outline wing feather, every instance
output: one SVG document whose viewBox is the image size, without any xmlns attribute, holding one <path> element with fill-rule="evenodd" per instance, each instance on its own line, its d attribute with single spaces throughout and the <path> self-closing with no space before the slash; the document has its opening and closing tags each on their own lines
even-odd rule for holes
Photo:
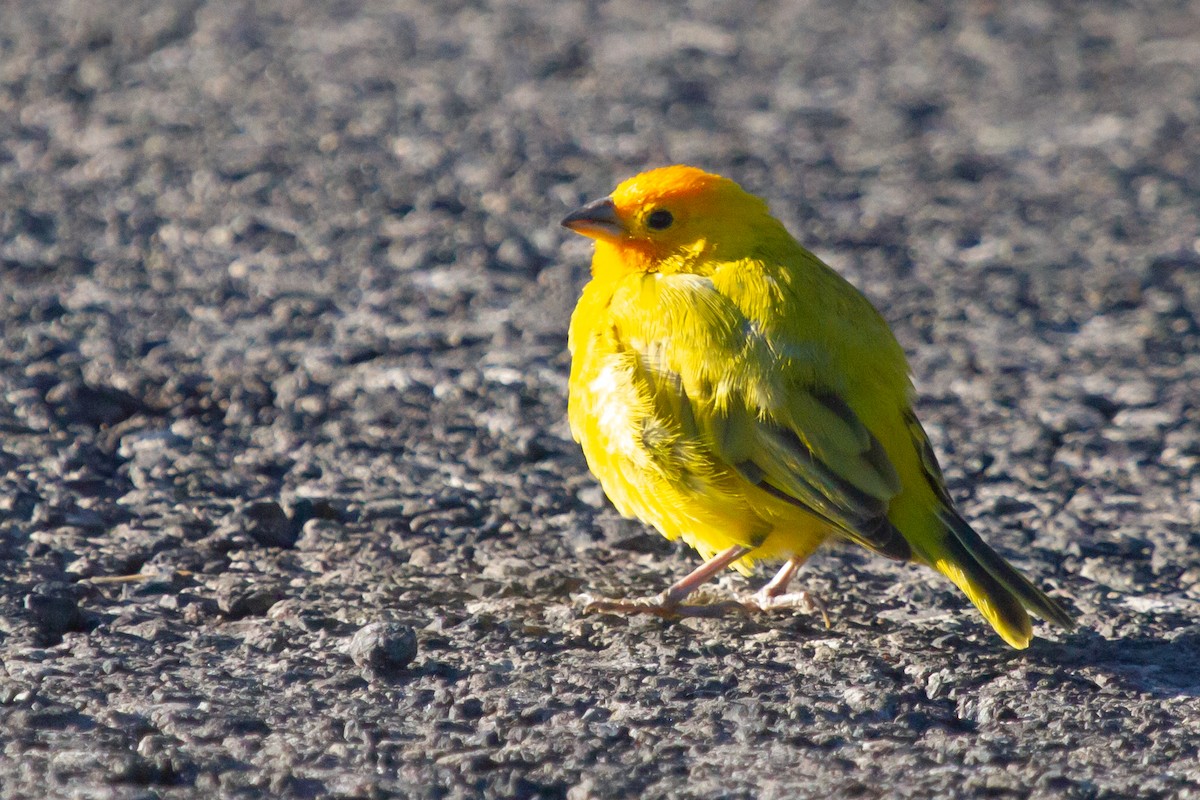
<svg viewBox="0 0 1200 800">
<path fill-rule="evenodd" d="M 674 420 L 682 437 L 692 441 L 712 459 L 714 468 L 733 469 L 744 481 L 828 523 L 840 535 L 881 554 L 902 559 L 912 557 L 908 543 L 886 518 L 890 502 L 901 490 L 900 480 L 883 446 L 833 386 L 816 383 L 820 364 L 799 362 L 797 352 L 811 359 L 821 359 L 820 342 L 790 341 L 777 330 L 768 335 L 750 322 L 730 299 L 716 290 L 711 281 L 696 275 L 648 276 L 638 288 L 637 300 L 654 306 L 618 325 L 626 331 L 621 338 L 640 353 L 641 375 L 649 387 L 658 415 Z"/>
</svg>

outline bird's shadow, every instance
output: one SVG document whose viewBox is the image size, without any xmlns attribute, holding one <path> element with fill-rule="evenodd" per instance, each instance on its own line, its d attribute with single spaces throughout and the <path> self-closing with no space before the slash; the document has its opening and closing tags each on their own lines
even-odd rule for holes
<svg viewBox="0 0 1200 800">
<path fill-rule="evenodd" d="M 1109 639 L 1091 630 L 1079 631 L 1057 644 L 1046 642 L 1028 652 L 1028 656 L 1060 674 L 1063 669 L 1087 668 L 1090 673 L 1102 675 L 1114 684 L 1159 697 L 1200 697 L 1200 625 L 1194 625 L 1174 633 L 1170 638 L 1140 635 Z"/>
</svg>

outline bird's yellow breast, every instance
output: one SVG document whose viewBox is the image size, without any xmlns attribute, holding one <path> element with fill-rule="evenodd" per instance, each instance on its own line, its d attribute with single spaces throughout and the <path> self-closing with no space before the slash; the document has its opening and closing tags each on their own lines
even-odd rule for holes
<svg viewBox="0 0 1200 800">
<path fill-rule="evenodd" d="M 706 556 L 738 544 L 758 548 L 740 567 L 746 569 L 757 559 L 771 559 L 809 552 L 829 534 L 825 527 L 752 486 L 705 444 L 696 415 L 718 413 L 722 401 L 738 389 L 738 361 L 763 357 L 732 303 L 717 291 L 710 279 L 688 274 L 668 275 L 642 273 L 611 281 L 593 281 L 586 286 L 571 322 L 572 371 L 569 386 L 569 420 L 574 438 L 580 443 L 588 464 L 619 513 L 650 523 L 669 539 L 681 538 Z M 692 386 L 680 385 L 670 367 L 681 359 L 691 359 Z"/>
</svg>

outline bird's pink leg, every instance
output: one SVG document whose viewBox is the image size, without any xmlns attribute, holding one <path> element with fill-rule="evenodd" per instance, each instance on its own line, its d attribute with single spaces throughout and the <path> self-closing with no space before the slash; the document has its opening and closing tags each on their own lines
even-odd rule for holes
<svg viewBox="0 0 1200 800">
<path fill-rule="evenodd" d="M 684 605 L 683 601 L 700 586 L 750 551 L 748 547 L 734 546 L 713 557 L 689 574 L 658 595 L 647 598 L 612 600 L 605 599 L 589 600 L 583 609 L 583 613 L 605 613 L 652 614 L 664 617 L 711 617 L 722 616 L 731 611 L 744 609 L 745 605 L 734 601 L 703 605 Z"/>
<path fill-rule="evenodd" d="M 748 610 L 767 611 L 778 608 L 787 608 L 802 605 L 807 609 L 819 611 L 827 628 L 831 627 L 830 619 L 824 605 L 818 597 L 806 591 L 802 591 L 789 594 L 785 593 L 788 585 L 808 556 L 792 556 L 770 581 L 759 590 L 745 605 Z"/>
<path fill-rule="evenodd" d="M 785 563 L 771 580 L 760 589 L 757 596 L 767 600 L 771 600 L 778 597 L 784 593 L 791 580 L 802 565 L 805 559 L 796 557 L 792 557 Z"/>
</svg>

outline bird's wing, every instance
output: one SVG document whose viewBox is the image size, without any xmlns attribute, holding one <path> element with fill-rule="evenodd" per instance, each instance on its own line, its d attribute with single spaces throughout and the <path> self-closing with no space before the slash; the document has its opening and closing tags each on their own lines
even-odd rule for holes
<svg viewBox="0 0 1200 800">
<path fill-rule="evenodd" d="M 735 304 L 705 281 L 694 276 L 677 276 L 668 290 L 655 291 L 656 318 L 638 314 L 635 320 L 639 335 L 623 337 L 639 352 L 642 379 L 647 382 L 660 414 L 672 416 L 684 438 L 696 435 L 714 460 L 734 470 L 745 480 L 768 493 L 826 521 L 839 534 L 871 550 L 900 560 L 912 557 L 908 543 L 886 518 L 890 502 L 901 490 L 900 479 L 883 446 L 838 392 L 822 381 L 819 362 L 827 358 L 817 343 L 780 341 L 781 333 L 769 337 L 748 321 Z"/>
<path fill-rule="evenodd" d="M 842 399 L 826 388 L 795 385 L 789 390 L 785 406 L 774 408 L 754 407 L 731 400 L 723 411 L 706 415 L 706 440 L 716 456 L 737 471 L 748 482 L 827 521 L 840 535 L 869 549 L 897 559 L 909 559 L 912 554 L 908 543 L 886 518 L 890 502 L 901 490 L 900 480 L 882 445 Z"/>
</svg>

